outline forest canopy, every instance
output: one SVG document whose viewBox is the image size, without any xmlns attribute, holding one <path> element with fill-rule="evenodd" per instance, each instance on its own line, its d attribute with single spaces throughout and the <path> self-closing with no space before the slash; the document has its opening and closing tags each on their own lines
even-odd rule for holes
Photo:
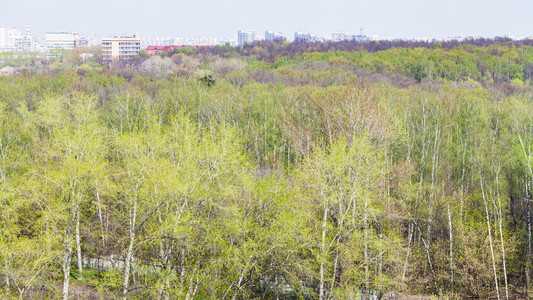
<svg viewBox="0 0 533 300">
<path fill-rule="evenodd" d="M 97 51 L 87 60 L 80 60 L 77 52 L 67 52 L 60 58 L 0 56 L 0 60 L 18 67 L 19 74 L 0 78 L 0 298 L 29 298 L 250 299 L 311 299 L 388 298 L 397 295 L 430 295 L 452 298 L 500 298 L 531 296 L 531 186 L 533 178 L 533 47 L 523 43 L 497 41 L 477 44 L 385 45 L 381 50 L 374 44 L 256 44 L 241 48 L 221 47 L 183 50 L 151 57 L 140 57 L 126 65 L 102 63 Z"/>
</svg>

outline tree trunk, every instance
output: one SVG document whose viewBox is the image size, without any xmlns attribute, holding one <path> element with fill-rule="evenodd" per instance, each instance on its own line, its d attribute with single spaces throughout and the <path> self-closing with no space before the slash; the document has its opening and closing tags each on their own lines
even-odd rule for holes
<svg viewBox="0 0 533 300">
<path fill-rule="evenodd" d="M 404 266 L 402 274 L 402 283 L 405 283 L 405 275 L 408 264 L 408 262 L 410 254 L 411 243 L 414 231 L 414 223 L 410 223 L 412 224 L 409 224 L 409 235 L 407 252 Z"/>
<path fill-rule="evenodd" d="M 6 286 L 9 290 L 10 286 L 10 278 L 8 272 L 8 260 L 6 259 L 4 264 L 6 272 L 5 276 L 5 280 Z"/>
<path fill-rule="evenodd" d="M 242 271 L 240 276 L 239 279 L 237 286 L 236 291 L 232 297 L 232 300 L 236 300 L 238 294 L 241 288 L 241 285 L 244 278 L 247 267 L 248 266 L 245 266 Z"/>
<path fill-rule="evenodd" d="M 487 202 L 486 199 L 483 186 L 483 182 L 480 174 L 480 181 L 482 196 L 484 203 L 486 214 L 487 227 L 489 238 L 489 244 L 491 252 L 492 263 L 495 283 L 497 295 L 497 299 L 500 299 L 499 285 L 498 282 L 494 252 L 492 240 L 491 228 L 489 215 Z"/>
<path fill-rule="evenodd" d="M 332 291 L 334 290 L 337 274 L 338 265 L 339 251 L 338 249 L 339 245 L 335 246 L 337 247 L 335 257 L 334 265 L 333 270 L 333 274 L 330 289 L 330 291 Z"/>
<path fill-rule="evenodd" d="M 81 247 L 80 226 L 80 214 L 79 211 L 76 215 L 76 238 L 77 254 L 78 274 L 77 278 L 80 282 L 81 281 L 83 276 L 82 256 Z"/>
<path fill-rule="evenodd" d="M 170 284 L 169 278 L 173 272 L 172 265 L 169 263 L 173 248 L 172 244 L 167 248 L 165 248 L 165 244 L 161 240 L 160 245 L 160 257 L 164 267 L 162 271 L 163 277 L 164 275 L 164 280 L 163 284 L 161 284 L 159 292 L 159 299 L 169 299 L 169 291 L 168 291 Z"/>
<path fill-rule="evenodd" d="M 324 268 L 325 268 L 324 264 L 326 248 L 326 236 L 327 222 L 328 206 L 326 202 L 324 205 L 324 210 L 322 228 L 321 252 L 320 263 L 320 276 L 319 295 L 319 299 L 322 300 L 326 299 L 325 296 L 325 288 L 324 290 L 325 282 L 324 275 L 325 271 Z"/>
<path fill-rule="evenodd" d="M 465 189 L 465 164 L 466 148 L 467 146 L 466 141 L 463 143 L 462 160 L 461 180 L 461 187 L 460 206 L 460 215 L 459 213 L 461 224 L 463 220 L 464 195 Z"/>
<path fill-rule="evenodd" d="M 62 297 L 64 300 L 68 300 L 69 296 L 68 297 L 69 291 L 69 284 L 71 263 L 72 253 L 72 228 L 76 219 L 77 212 L 79 205 L 78 203 L 77 207 L 72 207 L 72 213 L 70 221 L 67 225 L 65 230 L 64 245 L 64 250 L 62 266 L 63 274 L 64 278 L 63 279 L 63 290 Z"/>
<path fill-rule="evenodd" d="M 449 251 L 450 255 L 450 276 L 451 288 L 451 292 L 453 295 L 454 287 L 454 280 L 453 261 L 453 236 L 452 223 L 450 207 L 449 203 L 447 207 L 449 226 L 449 239 L 450 247 Z"/>
<path fill-rule="evenodd" d="M 127 294 L 129 287 L 129 280 L 131 264 L 132 259 L 133 255 L 133 249 L 135 238 L 135 230 L 137 211 L 137 202 L 135 198 L 132 211 L 130 211 L 129 230 L 130 240 L 129 238 L 129 243 L 124 264 L 124 277 L 123 294 L 125 298 Z"/>
<path fill-rule="evenodd" d="M 526 220 L 527 224 L 528 242 L 528 246 L 526 258 L 526 291 L 527 297 L 529 300 L 530 296 L 530 287 L 531 289 L 530 280 L 531 258 L 531 229 L 530 206 L 530 201 L 531 197 L 529 180 L 527 180 L 526 185 L 527 205 Z"/>
<path fill-rule="evenodd" d="M 179 280 L 182 286 L 185 280 L 185 248 L 183 247 L 181 248 L 180 263 L 180 275 L 179 273 L 180 278 Z"/>
<path fill-rule="evenodd" d="M 498 219 L 500 235 L 501 245 L 502 255 L 502 259 L 505 285 L 506 299 L 509 300 L 508 283 L 506 265 L 506 261 L 505 250 L 502 225 L 502 221 L 503 217 L 501 201 L 500 202 L 499 187 L 499 169 L 496 173 L 496 183 L 497 187 L 496 192 L 496 196 L 498 204 L 498 211 L 499 217 Z"/>
<path fill-rule="evenodd" d="M 435 271 L 433 266 L 432 263 L 429 251 L 429 249 L 428 245 L 422 235 L 422 231 L 418 225 L 418 224 L 415 223 L 419 232 L 419 237 L 422 241 L 425 249 L 426 250 L 426 254 L 429 266 L 432 273 L 433 281 L 435 292 L 438 296 L 439 292 L 438 285 L 437 283 Z M 413 222 L 415 222 L 414 219 Z"/>
<path fill-rule="evenodd" d="M 527 161 L 527 165 L 526 174 L 530 174 L 526 178 L 525 186 L 526 192 L 527 209 L 526 216 L 527 227 L 528 239 L 527 237 L 528 245 L 526 259 L 525 273 L 526 277 L 526 293 L 528 300 L 530 297 L 530 291 L 531 287 L 530 282 L 531 256 L 532 253 L 531 248 L 531 229 L 530 206 L 531 195 L 530 190 L 530 181 L 529 176 L 533 176 L 533 171 L 530 158 L 531 150 L 531 146 L 530 144 L 526 146 L 524 142 L 520 133 L 518 133 L 518 136 L 523 154 Z"/>
<path fill-rule="evenodd" d="M 363 236 L 364 242 L 364 262 L 365 270 L 364 268 L 365 276 L 365 299 L 368 295 L 366 294 L 369 293 L 369 283 L 370 279 L 369 264 L 368 243 L 368 225 L 366 213 L 363 217 L 363 228 L 364 232 Z M 367 207 L 367 202 L 365 201 L 364 211 L 366 212 L 368 208 Z"/>
<path fill-rule="evenodd" d="M 98 189 L 98 185 L 96 185 L 96 205 L 98 213 L 98 218 L 99 216 L 101 234 L 102 242 L 102 247 L 105 248 L 105 237 L 106 227 L 105 227 L 103 218 L 102 213 L 100 195 Z"/>
<path fill-rule="evenodd" d="M 435 134 L 434 147 L 434 151 L 432 159 L 431 182 L 430 202 L 429 209 L 428 231 L 427 240 L 428 247 L 431 247 L 432 235 L 431 237 L 432 232 L 433 212 L 434 208 L 435 196 L 435 173 L 438 162 L 438 148 L 440 143 L 439 141 L 440 131 L 438 127 L 436 128 Z"/>
</svg>

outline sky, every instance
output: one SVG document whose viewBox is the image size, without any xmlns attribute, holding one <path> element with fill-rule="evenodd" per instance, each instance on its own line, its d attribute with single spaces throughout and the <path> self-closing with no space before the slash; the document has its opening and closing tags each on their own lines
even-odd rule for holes
<svg viewBox="0 0 533 300">
<path fill-rule="evenodd" d="M 44 37 L 46 32 L 64 31 L 71 32 L 93 32 L 98 35 L 121 34 L 133 35 L 137 33 L 145 37 L 235 37 L 238 29 L 254 29 L 260 37 L 268 29 L 282 30 L 288 37 L 292 37 L 295 31 L 307 31 L 323 36 L 329 36 L 336 31 L 358 33 L 362 27 L 364 34 L 377 36 L 381 38 L 437 38 L 477 36 L 488 37 L 502 36 L 509 34 L 519 37 L 533 36 L 533 0 L 527 0 L 391 0 L 302 0 L 296 1 L 286 0 L 116 0 L 0 0 L 0 27 L 16 27 L 24 31 L 27 23 L 31 24 L 31 35 Z"/>
</svg>

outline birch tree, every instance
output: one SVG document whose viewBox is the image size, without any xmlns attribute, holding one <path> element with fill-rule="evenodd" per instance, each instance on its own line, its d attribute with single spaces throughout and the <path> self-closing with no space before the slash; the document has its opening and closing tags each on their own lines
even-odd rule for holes
<svg viewBox="0 0 533 300">
<path fill-rule="evenodd" d="M 380 224 L 379 216 L 383 211 L 382 204 L 385 200 L 379 192 L 386 187 L 382 165 L 384 163 L 382 154 L 373 150 L 365 138 L 354 137 L 350 144 L 343 141 L 336 142 L 327 149 L 319 149 L 307 160 L 297 174 L 301 186 L 306 192 L 302 194 L 304 205 L 309 210 L 307 217 L 315 217 L 308 220 L 310 228 L 314 228 L 309 244 L 313 259 L 318 289 L 317 298 L 322 299 L 333 297 L 346 297 L 364 293 L 367 297 L 376 290 L 383 291 L 389 287 L 386 278 L 392 278 L 398 274 L 379 272 L 377 256 L 385 253 L 384 257 L 388 257 L 387 253 L 397 253 L 398 249 L 388 248 L 395 236 L 379 236 L 378 231 Z M 395 263 L 387 260 L 384 264 Z"/>
<path fill-rule="evenodd" d="M 39 142 L 35 144 L 39 151 L 35 151 L 37 162 L 33 176 L 48 184 L 43 188 L 42 201 L 60 212 L 56 220 L 63 229 L 62 244 L 63 299 L 68 299 L 69 291 L 71 260 L 73 253 L 73 247 L 76 246 L 76 252 L 79 277 L 81 279 L 82 267 L 82 260 L 79 216 L 81 204 L 87 200 L 91 183 L 92 169 L 102 158 L 105 152 L 103 145 L 101 132 L 98 126 L 96 115 L 92 114 L 95 108 L 95 98 L 82 94 L 73 94 L 69 97 L 50 97 L 43 102 L 36 119 L 35 130 L 40 130 Z"/>
</svg>

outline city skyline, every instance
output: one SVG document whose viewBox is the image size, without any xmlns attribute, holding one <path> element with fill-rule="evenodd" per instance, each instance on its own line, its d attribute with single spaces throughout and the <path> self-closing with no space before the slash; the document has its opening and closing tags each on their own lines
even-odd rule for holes
<svg viewBox="0 0 533 300">
<path fill-rule="evenodd" d="M 528 37 L 533 35 L 533 21 L 527 14 L 533 7 L 533 3 L 525 0 L 513 0 L 504 4 L 500 1 L 430 1 L 413 0 L 399 1 L 385 0 L 372 2 L 335 0 L 325 2 L 313 0 L 303 3 L 274 0 L 270 1 L 257 1 L 252 4 L 242 0 L 222 1 L 206 0 L 200 3 L 194 3 L 179 1 L 171 3 L 161 0 L 154 0 L 148 4 L 137 0 L 126 1 L 122 0 L 112 1 L 95 0 L 89 5 L 73 1 L 59 0 L 42 1 L 27 0 L 18 2 L 12 1 L 2 4 L 4 9 L 0 10 L 0 26 L 24 28 L 27 23 L 31 24 L 32 36 L 44 36 L 46 32 L 66 31 L 71 32 L 92 32 L 98 35 L 107 35 L 111 33 L 138 34 L 145 37 L 168 36 L 234 38 L 240 29 L 253 29 L 260 33 L 273 28 L 281 30 L 289 37 L 295 32 L 306 31 L 322 36 L 340 31 L 358 33 L 360 28 L 365 28 L 365 34 L 375 35 L 382 39 L 393 38 L 407 39 L 428 38 L 440 39 L 458 36 L 494 37 L 509 34 L 519 37 Z"/>
</svg>

